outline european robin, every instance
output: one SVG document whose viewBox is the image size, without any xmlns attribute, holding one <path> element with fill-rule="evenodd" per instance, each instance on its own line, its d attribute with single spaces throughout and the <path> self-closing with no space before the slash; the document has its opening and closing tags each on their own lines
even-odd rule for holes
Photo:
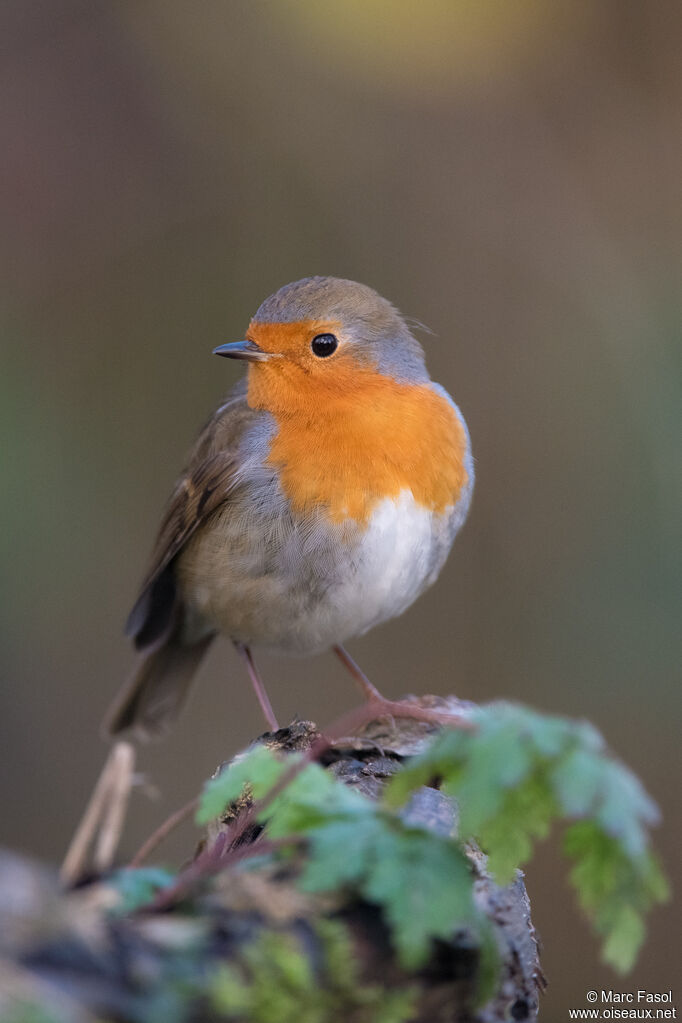
<svg viewBox="0 0 682 1023">
<path fill-rule="evenodd" d="M 403 612 L 436 579 L 469 509 L 474 477 L 468 430 L 459 410 L 445 390 L 429 378 L 421 347 L 398 310 L 369 286 L 343 279 L 317 276 L 290 283 L 265 300 L 250 323 L 244 340 L 219 346 L 214 354 L 248 362 L 247 374 L 215 412 L 200 435 L 170 499 L 141 592 L 125 628 L 141 655 L 137 668 L 110 710 L 105 726 L 112 735 L 130 727 L 147 736 L 162 733 L 178 714 L 198 665 L 217 633 L 226 634 L 241 652 L 270 728 L 278 725 L 250 652 L 255 647 L 304 656 L 334 649 L 360 683 L 367 697 L 391 707 L 364 676 L 340 644 Z"/>
</svg>

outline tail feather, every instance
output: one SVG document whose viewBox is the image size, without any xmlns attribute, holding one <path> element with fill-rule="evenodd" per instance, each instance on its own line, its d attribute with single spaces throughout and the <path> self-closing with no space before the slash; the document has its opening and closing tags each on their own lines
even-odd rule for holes
<svg viewBox="0 0 682 1023">
<path fill-rule="evenodd" d="M 106 735 L 112 736 L 131 728 L 142 738 L 156 738 L 164 734 L 170 727 L 184 704 L 194 675 L 212 639 L 212 634 L 192 645 L 181 644 L 175 635 L 171 635 L 164 643 L 143 654 L 131 678 L 118 695 L 108 712 L 102 727 Z"/>
</svg>

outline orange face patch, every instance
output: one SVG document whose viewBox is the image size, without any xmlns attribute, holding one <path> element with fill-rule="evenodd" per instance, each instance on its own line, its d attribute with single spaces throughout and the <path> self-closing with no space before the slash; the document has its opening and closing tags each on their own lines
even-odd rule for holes
<svg viewBox="0 0 682 1023">
<path fill-rule="evenodd" d="M 283 323 L 264 323 L 252 320 L 245 336 L 260 346 L 263 350 L 305 360 L 310 356 L 311 361 L 316 359 L 310 348 L 310 342 L 318 333 L 338 333 L 342 325 L 337 321 L 308 320 Z"/>
<path fill-rule="evenodd" d="M 303 514 L 321 506 L 335 523 L 350 519 L 366 525 L 376 504 L 386 498 L 396 498 L 404 490 L 410 490 L 419 505 L 438 513 L 455 504 L 468 479 L 464 462 L 467 446 L 464 428 L 450 403 L 426 384 L 404 384 L 381 374 L 368 362 L 357 360 L 350 345 L 345 349 L 338 324 L 315 322 L 280 324 L 251 324 L 247 336 L 265 350 L 282 357 L 249 365 L 248 400 L 250 407 L 268 410 L 279 426 L 271 444 L 268 462 L 278 469 L 281 485 L 295 512 Z M 335 333 L 341 342 L 336 354 L 319 360 L 310 349 L 310 342 L 317 333 Z"/>
</svg>

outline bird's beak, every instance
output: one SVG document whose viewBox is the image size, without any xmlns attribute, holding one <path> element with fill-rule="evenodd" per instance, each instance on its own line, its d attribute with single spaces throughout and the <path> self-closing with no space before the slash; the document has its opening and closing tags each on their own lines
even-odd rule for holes
<svg viewBox="0 0 682 1023">
<path fill-rule="evenodd" d="M 274 354 L 265 351 L 252 341 L 247 340 L 237 342 L 227 343 L 219 346 L 214 349 L 212 354 L 220 355 L 224 357 L 255 362 L 265 361 L 271 358 Z"/>
</svg>

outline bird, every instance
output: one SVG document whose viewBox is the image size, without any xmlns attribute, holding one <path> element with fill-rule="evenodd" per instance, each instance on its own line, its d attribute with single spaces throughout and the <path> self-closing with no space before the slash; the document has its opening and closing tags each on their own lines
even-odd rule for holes
<svg viewBox="0 0 682 1023">
<path fill-rule="evenodd" d="M 253 656 L 254 648 L 306 657 L 334 650 L 359 684 L 367 700 L 396 709 L 365 676 L 343 644 L 403 612 L 436 580 L 469 510 L 475 476 L 469 433 L 461 412 L 444 388 L 429 377 L 422 347 L 398 309 L 366 284 L 330 276 L 311 276 L 283 286 L 264 301 L 251 320 L 243 340 L 218 345 L 213 354 L 246 362 L 247 372 L 206 423 L 171 494 L 140 592 L 127 621 L 126 632 L 139 654 L 135 668 L 105 717 L 104 730 L 110 737 L 130 729 L 143 739 L 161 736 L 170 728 L 184 704 L 194 673 L 217 634 L 227 635 L 241 655 L 270 730 L 279 726 Z"/>
</svg>

